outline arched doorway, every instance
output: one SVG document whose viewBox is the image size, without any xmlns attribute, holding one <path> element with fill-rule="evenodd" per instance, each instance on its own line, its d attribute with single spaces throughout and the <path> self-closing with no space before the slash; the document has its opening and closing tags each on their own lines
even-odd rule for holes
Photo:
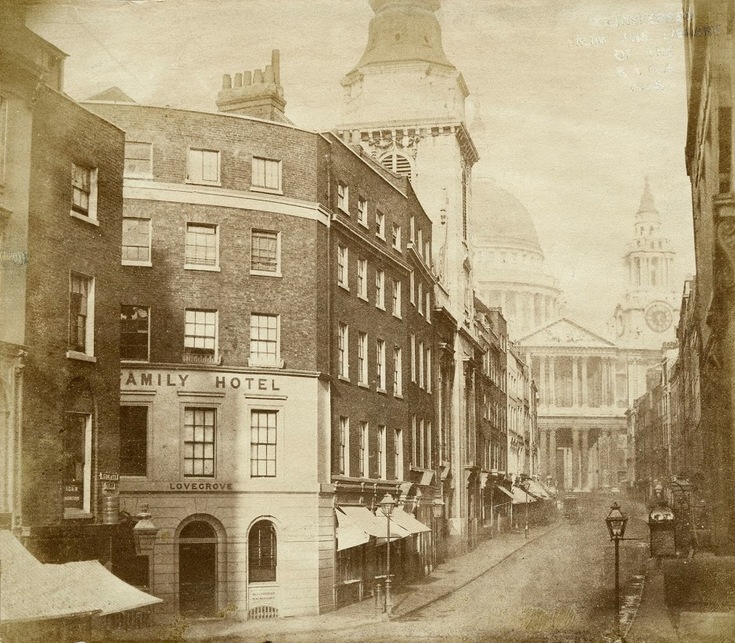
<svg viewBox="0 0 735 643">
<path fill-rule="evenodd" d="M 178 540 L 179 582 L 179 611 L 183 614 L 202 616 L 214 616 L 217 609 L 217 536 L 214 528 L 209 522 L 198 520 L 189 523 L 182 529 Z"/>
</svg>

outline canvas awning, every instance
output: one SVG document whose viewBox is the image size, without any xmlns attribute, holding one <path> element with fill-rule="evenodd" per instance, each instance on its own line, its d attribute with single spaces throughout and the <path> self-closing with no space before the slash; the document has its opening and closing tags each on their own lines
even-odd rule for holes
<svg viewBox="0 0 735 643">
<path fill-rule="evenodd" d="M 504 487 L 500 485 L 495 485 L 495 488 L 508 496 L 511 500 L 513 499 L 513 495 L 509 490 Z M 507 500 L 506 503 L 508 502 Z"/>
<path fill-rule="evenodd" d="M 530 479 L 527 481 L 529 494 L 533 494 L 537 498 L 542 499 L 548 499 L 552 497 L 550 493 L 544 488 L 544 486 L 537 481 Z"/>
<path fill-rule="evenodd" d="M 391 518 L 391 523 L 395 522 L 396 524 L 412 534 L 431 532 L 431 529 L 418 520 L 411 514 L 408 513 L 402 509 L 395 509 Z"/>
<path fill-rule="evenodd" d="M 0 564 L 3 572 L 0 578 L 0 596 L 2 601 L 0 611 L 0 623 L 5 623 L 76 617 L 84 615 L 103 615 L 126 611 L 162 602 L 159 598 L 151 596 L 117 578 L 97 561 L 83 561 L 56 565 L 40 563 L 9 531 L 0 531 Z"/>
<path fill-rule="evenodd" d="M 340 510 L 336 510 L 337 524 L 337 530 L 336 534 L 337 540 L 337 551 L 341 551 L 367 543 L 370 540 L 370 536 L 348 516 Z"/>
<path fill-rule="evenodd" d="M 387 535 L 387 522 L 385 517 L 381 515 L 377 516 L 364 506 L 340 506 L 338 509 L 350 518 L 367 534 L 374 537 L 385 540 Z M 393 520 L 391 520 L 390 540 L 396 540 L 408 536 L 409 532 L 401 527 Z"/>
<path fill-rule="evenodd" d="M 513 486 L 511 490 L 512 496 L 512 504 L 522 504 L 535 502 L 537 501 L 535 497 L 529 493 L 528 494 L 522 489 L 518 487 Z"/>
</svg>

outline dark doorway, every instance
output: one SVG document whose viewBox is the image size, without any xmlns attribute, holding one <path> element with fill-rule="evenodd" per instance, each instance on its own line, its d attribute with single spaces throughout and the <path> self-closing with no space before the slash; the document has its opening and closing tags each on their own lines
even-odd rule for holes
<svg viewBox="0 0 735 643">
<path fill-rule="evenodd" d="M 179 556 L 179 609 L 182 614 L 201 616 L 215 616 L 217 603 L 216 596 L 216 533 L 214 529 L 209 523 L 202 521 L 195 521 L 185 526 L 180 535 L 178 548 Z"/>
</svg>

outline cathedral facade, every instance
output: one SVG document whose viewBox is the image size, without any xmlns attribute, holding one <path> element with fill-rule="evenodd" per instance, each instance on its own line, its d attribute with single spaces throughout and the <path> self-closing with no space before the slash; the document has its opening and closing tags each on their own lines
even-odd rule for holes
<svg viewBox="0 0 735 643">
<path fill-rule="evenodd" d="M 662 221 L 646 179 L 639 208 L 634 217 L 631 239 L 625 257 L 627 283 L 623 297 L 615 310 L 607 338 L 562 315 L 561 294 L 554 278 L 545 271 L 543 253 L 530 215 L 516 198 L 487 181 L 481 187 L 475 186 L 476 206 L 474 216 L 479 233 L 474 239 L 478 289 L 492 304 L 501 306 L 509 320 L 509 335 L 516 336 L 530 366 L 532 377 L 538 389 L 539 459 L 541 477 L 557 488 L 569 491 L 588 491 L 600 488 L 622 488 L 632 482 L 627 469 L 628 441 L 636 438 L 627 435 L 626 411 L 647 389 L 647 370 L 660 364 L 662 344 L 674 339 L 673 322 L 677 314 L 676 291 L 671 284 L 675 252 L 662 231 Z"/>
</svg>

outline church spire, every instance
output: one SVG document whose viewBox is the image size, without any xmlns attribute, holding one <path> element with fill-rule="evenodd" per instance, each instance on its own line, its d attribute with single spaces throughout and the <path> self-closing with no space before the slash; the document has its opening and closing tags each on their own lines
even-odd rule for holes
<svg viewBox="0 0 735 643">
<path fill-rule="evenodd" d="M 434 13 L 440 8 L 440 0 L 369 0 L 375 14 L 370 23 L 367 48 L 355 69 L 386 63 L 415 62 L 426 62 L 451 68 L 454 68 L 444 53 L 441 38 L 441 28 Z"/>
<path fill-rule="evenodd" d="M 644 180 L 644 187 L 639 207 L 635 217 L 635 224 L 638 237 L 644 233 L 651 234 L 661 226 L 661 220 L 660 215 L 656 207 L 651 190 L 648 175 Z"/>
</svg>

